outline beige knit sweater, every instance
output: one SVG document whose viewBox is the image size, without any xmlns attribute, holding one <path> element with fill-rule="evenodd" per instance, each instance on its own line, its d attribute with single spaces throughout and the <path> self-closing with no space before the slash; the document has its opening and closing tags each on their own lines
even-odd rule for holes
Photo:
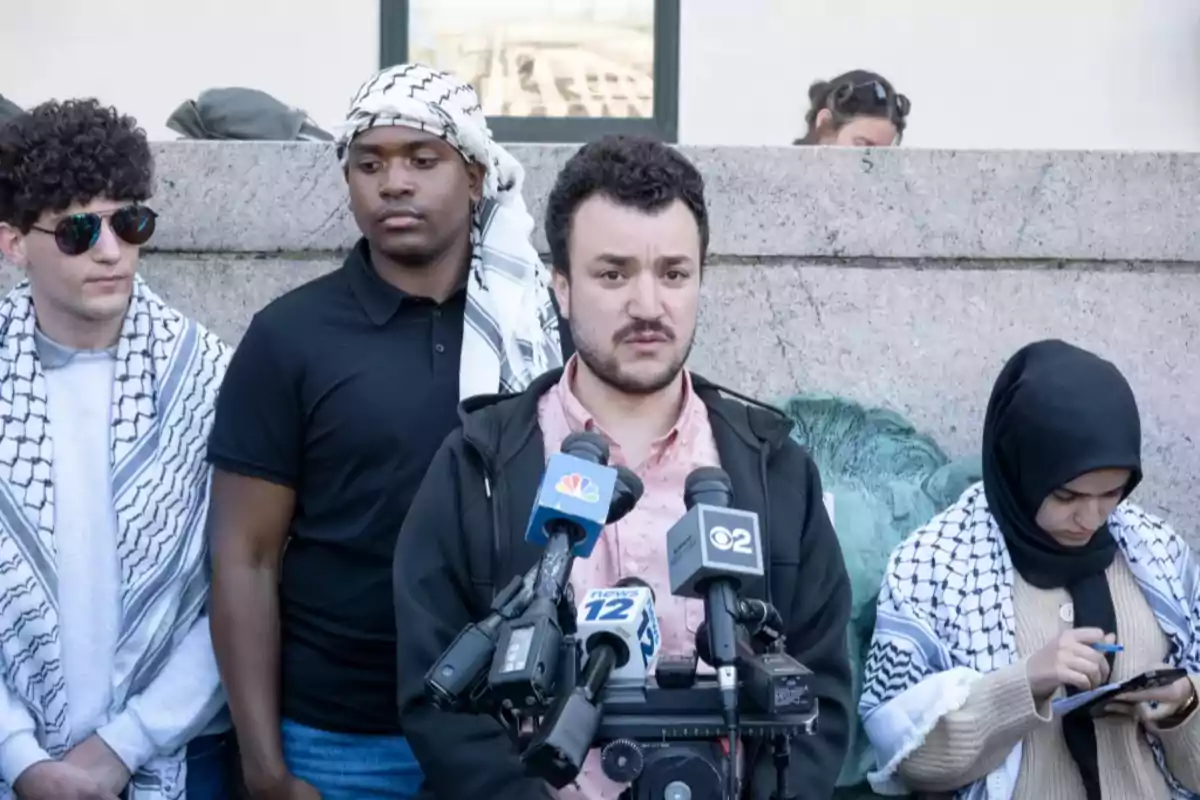
<svg viewBox="0 0 1200 800">
<path fill-rule="evenodd" d="M 924 797 L 943 795 L 983 777 L 1000 766 L 1017 741 L 1023 741 L 1021 766 L 1014 800 L 1086 800 L 1084 786 L 1063 738 L 1061 720 L 1052 718 L 1049 702 L 1035 708 L 1024 660 L 1072 626 L 1069 595 L 1064 589 L 1040 590 L 1015 577 L 1014 606 L 1019 662 L 980 678 L 963 707 L 943 717 L 922 745 L 899 766 L 905 782 Z M 1117 800 L 1170 800 L 1169 790 L 1137 723 L 1128 717 L 1108 717 L 1096 719 L 1097 748 L 1103 797 Z M 1107 572 L 1117 619 L 1118 639 L 1126 649 L 1115 657 L 1112 681 L 1126 680 L 1163 663 L 1169 644 L 1123 557 L 1119 557 Z M 1194 713 L 1182 724 L 1161 734 L 1169 769 L 1185 787 L 1200 792 L 1200 713 Z"/>
</svg>

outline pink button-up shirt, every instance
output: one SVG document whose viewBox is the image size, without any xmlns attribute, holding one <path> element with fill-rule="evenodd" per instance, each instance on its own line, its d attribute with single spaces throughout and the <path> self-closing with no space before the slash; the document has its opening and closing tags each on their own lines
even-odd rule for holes
<svg viewBox="0 0 1200 800">
<path fill-rule="evenodd" d="M 574 357 L 564 370 L 562 379 L 539 399 L 538 420 L 548 455 L 559 451 L 563 441 L 570 433 L 588 429 L 604 436 L 610 447 L 610 465 L 623 465 L 633 470 L 644 483 L 644 494 L 634 509 L 624 519 L 606 528 L 590 558 L 574 561 L 571 583 L 578 599 L 591 589 L 609 587 L 625 576 L 638 576 L 648 583 L 655 593 L 655 609 L 660 621 L 662 654 L 679 655 L 694 653 L 694 633 L 705 617 L 702 601 L 671 597 L 666 546 L 666 532 L 686 511 L 683 495 L 686 476 L 700 466 L 720 466 L 706 408 L 693 389 L 690 377 L 684 372 L 685 399 L 678 420 L 669 432 L 654 442 L 644 464 L 629 464 L 618 443 L 605 433 L 572 392 L 570 384 L 576 370 Z M 598 750 L 592 750 L 575 786 L 559 792 L 561 800 L 615 800 L 625 787 L 608 780 L 601 770 Z"/>
</svg>

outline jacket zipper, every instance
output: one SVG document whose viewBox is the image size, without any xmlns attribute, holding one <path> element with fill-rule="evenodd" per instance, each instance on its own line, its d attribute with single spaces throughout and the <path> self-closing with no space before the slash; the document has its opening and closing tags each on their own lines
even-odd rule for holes
<svg viewBox="0 0 1200 800">
<path fill-rule="evenodd" d="M 493 490 L 489 466 L 485 464 L 484 469 L 484 488 L 491 514 L 492 539 L 489 557 L 489 571 L 488 580 L 493 600 L 497 591 L 497 576 L 499 572 L 499 566 L 501 547 L 501 494 L 499 482 Z"/>
<path fill-rule="evenodd" d="M 770 568 L 770 555 L 769 551 L 771 525 L 770 520 L 770 514 L 771 508 L 770 501 L 767 464 L 768 460 L 768 449 L 765 444 L 760 449 L 760 478 L 763 495 L 763 511 L 762 529 L 768 533 L 765 538 L 766 544 L 764 548 L 765 586 L 764 586 L 767 602 L 774 602 L 771 589 Z"/>
<path fill-rule="evenodd" d="M 770 535 L 770 500 L 767 471 L 768 447 L 764 444 L 760 448 L 760 478 L 763 496 L 763 509 L 762 530 L 767 532 L 767 536 L 763 538 L 769 543 Z M 767 742 L 757 738 L 750 741 L 748 746 L 743 750 L 743 756 L 748 774 L 744 774 L 739 784 L 744 794 L 754 770 L 754 764 L 761 758 Z M 770 577 L 771 565 L 767 546 L 764 546 L 763 560 L 764 566 L 765 593 L 767 602 L 773 602 Z"/>
</svg>

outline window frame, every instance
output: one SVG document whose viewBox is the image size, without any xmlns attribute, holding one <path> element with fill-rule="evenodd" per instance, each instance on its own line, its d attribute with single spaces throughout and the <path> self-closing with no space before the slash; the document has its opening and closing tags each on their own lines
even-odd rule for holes
<svg viewBox="0 0 1200 800">
<path fill-rule="evenodd" d="M 553 143 L 576 144 L 587 142 L 606 134 L 637 134 L 653 136 L 669 143 L 678 143 L 678 127 L 680 28 L 680 0 L 655 0 L 654 19 L 653 117 L 640 119 L 592 117 L 575 118 L 488 116 L 488 123 L 497 141 L 509 143 Z M 408 59 L 410 0 L 380 0 L 380 68 L 406 63 Z"/>
</svg>

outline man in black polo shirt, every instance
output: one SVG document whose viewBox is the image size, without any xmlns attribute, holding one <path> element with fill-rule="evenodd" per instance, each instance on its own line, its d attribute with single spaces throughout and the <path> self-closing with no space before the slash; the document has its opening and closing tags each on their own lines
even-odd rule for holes
<svg viewBox="0 0 1200 800">
<path fill-rule="evenodd" d="M 523 171 L 511 156 L 491 140 L 475 91 L 448 74 L 412 64 L 382 70 L 358 90 L 339 142 L 353 214 L 364 235 L 340 269 L 287 293 L 256 314 L 234 356 L 221 391 L 208 454 L 215 468 L 212 493 L 214 642 L 239 740 L 247 786 L 255 798 L 407 798 L 418 791 L 422 774 L 399 728 L 396 698 L 396 629 L 392 606 L 391 565 L 395 539 L 427 466 L 444 437 L 457 425 L 458 400 L 479 394 L 523 390 L 539 373 L 563 363 L 557 321 L 547 287 L 548 276 L 528 238 L 533 225 L 521 198 Z"/>
</svg>

